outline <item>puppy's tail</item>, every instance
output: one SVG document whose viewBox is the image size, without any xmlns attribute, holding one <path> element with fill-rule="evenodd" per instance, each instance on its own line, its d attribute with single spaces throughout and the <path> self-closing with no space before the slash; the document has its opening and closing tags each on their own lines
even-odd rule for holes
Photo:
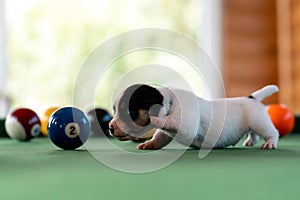
<svg viewBox="0 0 300 200">
<path fill-rule="evenodd" d="M 253 98 L 257 100 L 257 101 L 261 101 L 267 97 L 273 94 L 274 93 L 279 91 L 279 88 L 275 85 L 270 85 L 263 87 L 263 88 L 252 93 L 249 97 L 249 98 Z"/>
</svg>

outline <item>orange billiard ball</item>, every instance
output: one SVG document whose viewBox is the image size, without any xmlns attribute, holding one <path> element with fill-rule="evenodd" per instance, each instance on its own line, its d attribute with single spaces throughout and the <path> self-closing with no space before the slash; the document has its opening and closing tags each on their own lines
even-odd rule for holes
<svg viewBox="0 0 300 200">
<path fill-rule="evenodd" d="M 43 114 L 40 119 L 41 119 L 41 132 L 44 136 L 48 137 L 48 132 L 47 127 L 48 121 L 53 112 L 59 109 L 59 107 L 51 107 L 47 109 L 46 109 L 44 113 Z"/>
<path fill-rule="evenodd" d="M 295 123 L 295 118 L 293 114 L 285 105 L 281 104 L 272 104 L 266 107 L 266 108 L 271 120 L 273 123 L 275 127 L 279 132 L 280 137 L 282 137 L 288 134 L 293 130 Z"/>
</svg>

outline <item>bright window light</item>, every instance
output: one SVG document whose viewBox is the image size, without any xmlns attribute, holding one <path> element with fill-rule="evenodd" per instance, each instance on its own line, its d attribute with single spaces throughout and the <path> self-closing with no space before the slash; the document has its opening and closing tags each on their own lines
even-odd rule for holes
<svg viewBox="0 0 300 200">
<path fill-rule="evenodd" d="M 117 0 L 106 1 L 102 0 L 30 0 L 24 1 L 10 0 L 5 2 L 6 42 L 7 55 L 6 92 L 11 98 L 13 107 L 24 106 L 29 107 L 40 112 L 51 106 L 60 106 L 72 104 L 73 91 L 78 72 L 88 55 L 100 44 L 112 36 L 123 32 L 141 28 L 158 28 L 172 30 L 183 34 L 192 39 L 204 44 L 201 40 L 205 39 L 203 28 L 204 22 L 204 10 L 206 5 L 203 0 L 178 0 L 174 1 L 166 0 L 155 1 L 151 0 L 131 0 L 127 1 Z M 164 53 L 150 53 L 145 51 L 134 53 L 123 58 L 114 64 L 112 74 L 116 76 L 135 66 L 153 63 L 160 63 L 171 65 L 188 77 L 192 84 L 202 84 L 193 76 L 193 72 L 185 70 L 186 63 L 171 55 Z M 110 110 L 110 104 L 103 99 L 113 88 L 107 87 L 105 93 L 95 95 L 96 104 Z M 173 77 L 165 77 L 171 81 Z"/>
</svg>

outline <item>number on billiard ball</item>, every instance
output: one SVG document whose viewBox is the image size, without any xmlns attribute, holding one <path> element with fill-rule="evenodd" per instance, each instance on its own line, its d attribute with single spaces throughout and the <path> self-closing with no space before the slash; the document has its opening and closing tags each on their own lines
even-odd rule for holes
<svg viewBox="0 0 300 200">
<path fill-rule="evenodd" d="M 65 129 L 65 133 L 69 138 L 73 138 L 77 137 L 80 133 L 80 128 L 78 124 L 72 122 L 68 124 L 67 125 Z"/>
</svg>

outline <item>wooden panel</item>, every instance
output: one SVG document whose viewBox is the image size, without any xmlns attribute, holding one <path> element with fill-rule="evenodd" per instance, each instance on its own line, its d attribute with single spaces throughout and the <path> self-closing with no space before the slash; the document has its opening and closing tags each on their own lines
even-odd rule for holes
<svg viewBox="0 0 300 200">
<path fill-rule="evenodd" d="M 291 40 L 291 45 L 292 77 L 289 78 L 293 81 L 292 88 L 292 100 L 293 110 L 295 110 L 295 112 L 300 113 L 300 56 L 300 25 L 300 1 L 298 0 L 289 0 L 290 4 L 290 13 L 289 11 L 291 18 L 290 17 Z"/>
<path fill-rule="evenodd" d="M 277 19 L 278 41 L 278 58 L 279 80 L 281 89 L 280 96 L 280 101 L 288 105 L 292 110 L 295 114 L 300 114 L 300 53 L 300 0 L 277 0 Z"/>
<path fill-rule="evenodd" d="M 249 1 L 235 0 L 223 0 L 223 72 L 227 96 L 239 96 L 246 95 L 268 84 L 278 84 L 277 55 L 276 14 L 276 9 L 275 5 L 276 1 L 272 0 L 253 0 Z M 278 95 L 275 95 L 271 98 L 267 99 L 266 103 L 278 102 Z"/>
</svg>

